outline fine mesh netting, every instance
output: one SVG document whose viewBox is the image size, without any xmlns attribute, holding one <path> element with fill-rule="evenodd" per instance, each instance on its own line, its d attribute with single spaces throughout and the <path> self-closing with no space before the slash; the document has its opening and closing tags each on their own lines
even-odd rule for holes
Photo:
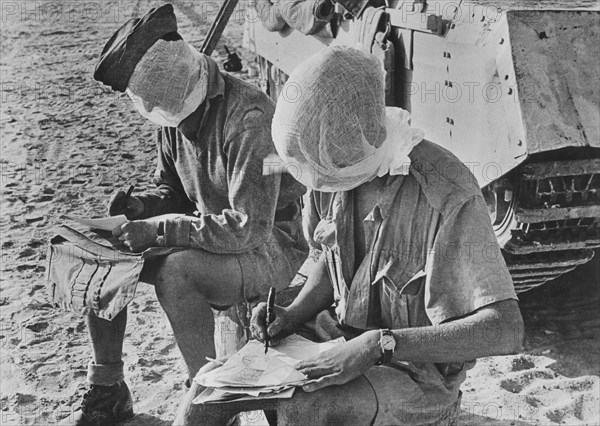
<svg viewBox="0 0 600 426">
<path fill-rule="evenodd" d="M 144 116 L 155 123 L 164 126 L 176 126 L 185 118 L 198 108 L 205 98 L 207 90 L 207 64 L 206 57 L 183 40 L 167 41 L 161 39 L 156 42 L 146 53 L 136 66 L 129 82 L 126 92 L 130 96 L 139 112 Z"/>
<path fill-rule="evenodd" d="M 380 63 L 375 57 L 353 48 L 336 46 L 324 49 L 298 66 L 291 74 L 278 101 L 272 127 L 272 133 L 276 148 L 287 170 L 301 182 L 310 188 L 322 191 L 332 192 L 352 189 L 380 175 L 407 173 L 410 161 L 408 155 L 414 146 L 423 139 L 423 132 L 409 126 L 410 114 L 399 108 L 385 108 L 383 74 Z"/>
</svg>

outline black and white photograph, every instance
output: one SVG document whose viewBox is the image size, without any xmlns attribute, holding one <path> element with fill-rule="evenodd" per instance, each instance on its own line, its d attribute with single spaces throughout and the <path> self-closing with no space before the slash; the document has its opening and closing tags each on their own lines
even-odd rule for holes
<svg viewBox="0 0 600 426">
<path fill-rule="evenodd" d="M 600 426 L 600 0 L 0 0 L 0 425 L 143 426 L 407 425 L 412 426 Z"/>
</svg>

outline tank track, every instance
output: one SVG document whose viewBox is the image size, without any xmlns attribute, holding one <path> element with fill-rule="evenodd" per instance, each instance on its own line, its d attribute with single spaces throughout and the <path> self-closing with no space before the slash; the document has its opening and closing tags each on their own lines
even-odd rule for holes
<svg viewBox="0 0 600 426">
<path fill-rule="evenodd" d="M 592 150 L 590 154 L 598 158 L 551 161 L 531 161 L 515 170 L 518 182 L 514 207 L 515 226 L 511 227 L 511 237 L 503 247 L 506 262 L 510 270 L 517 292 L 523 292 L 539 286 L 591 260 L 594 255 L 593 249 L 600 247 L 600 155 L 599 150 Z"/>
</svg>

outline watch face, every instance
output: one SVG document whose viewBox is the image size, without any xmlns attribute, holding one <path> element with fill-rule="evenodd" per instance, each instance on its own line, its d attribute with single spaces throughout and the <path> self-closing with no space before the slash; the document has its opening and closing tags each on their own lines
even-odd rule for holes
<svg viewBox="0 0 600 426">
<path fill-rule="evenodd" d="M 383 350 L 387 350 L 394 351 L 396 342 L 395 341 L 394 337 L 389 335 L 385 335 L 381 337 L 381 345 Z"/>
</svg>

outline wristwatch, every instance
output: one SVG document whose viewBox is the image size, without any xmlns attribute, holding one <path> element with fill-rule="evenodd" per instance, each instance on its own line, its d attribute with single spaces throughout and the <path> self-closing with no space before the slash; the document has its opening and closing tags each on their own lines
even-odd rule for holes
<svg viewBox="0 0 600 426">
<path fill-rule="evenodd" d="M 166 246 L 165 245 L 164 227 L 164 223 L 162 220 L 159 224 L 155 241 L 155 246 L 162 247 Z"/>
<path fill-rule="evenodd" d="M 389 329 L 380 329 L 380 337 L 379 344 L 381 348 L 382 352 L 381 363 L 390 363 L 395 349 L 396 343 L 395 339 L 392 333 Z"/>
</svg>

